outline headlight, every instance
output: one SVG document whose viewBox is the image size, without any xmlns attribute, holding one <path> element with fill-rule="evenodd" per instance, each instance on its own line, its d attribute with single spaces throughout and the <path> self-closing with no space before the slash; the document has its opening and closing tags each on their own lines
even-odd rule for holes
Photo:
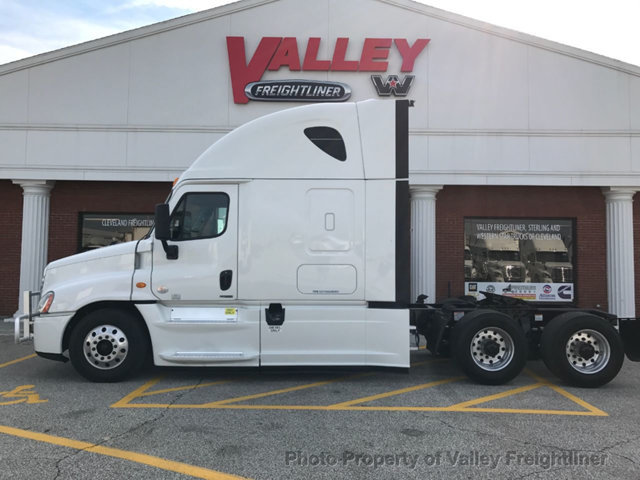
<svg viewBox="0 0 640 480">
<path fill-rule="evenodd" d="M 54 298 L 54 292 L 50 291 L 49 291 L 41 297 L 40 301 L 38 305 L 38 309 L 39 313 L 48 313 L 49 310 L 53 302 Z"/>
</svg>

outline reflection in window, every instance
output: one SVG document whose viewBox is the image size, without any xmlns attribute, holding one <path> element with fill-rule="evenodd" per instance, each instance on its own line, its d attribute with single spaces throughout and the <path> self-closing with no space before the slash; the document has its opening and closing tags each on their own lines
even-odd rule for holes
<svg viewBox="0 0 640 480">
<path fill-rule="evenodd" d="M 227 222 L 229 202 L 229 197 L 224 193 L 190 193 L 183 196 L 171 215 L 170 228 L 170 239 L 176 241 L 193 240 L 220 236 L 225 231 Z"/>
<path fill-rule="evenodd" d="M 568 252 L 564 251 L 551 251 L 547 252 L 539 251 L 534 257 L 535 259 L 537 255 L 537 262 L 558 262 L 556 263 L 565 262 L 569 262 Z"/>
<path fill-rule="evenodd" d="M 153 225 L 154 217 L 152 214 L 96 214 L 82 213 L 80 218 L 81 232 L 80 251 L 85 251 L 101 247 L 125 242 L 138 240 L 145 236 Z"/>
<path fill-rule="evenodd" d="M 488 252 L 488 259 L 496 261 L 520 261 L 520 255 L 519 251 L 497 250 L 492 250 Z"/>
</svg>

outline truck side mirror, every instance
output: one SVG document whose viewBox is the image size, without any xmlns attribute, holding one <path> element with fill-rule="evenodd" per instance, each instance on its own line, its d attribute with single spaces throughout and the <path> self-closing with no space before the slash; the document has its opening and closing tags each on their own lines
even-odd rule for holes
<svg viewBox="0 0 640 480">
<path fill-rule="evenodd" d="M 155 237 L 156 239 L 165 241 L 170 239 L 170 233 L 169 224 L 170 220 L 169 205 L 167 204 L 158 204 L 155 208 L 155 220 L 154 218 Z"/>
<path fill-rule="evenodd" d="M 168 245 L 166 240 L 170 240 L 170 219 L 169 204 L 158 204 L 155 208 L 154 230 L 155 234 L 155 238 L 161 241 L 167 259 L 172 260 L 176 260 L 178 257 L 178 245 Z"/>
</svg>

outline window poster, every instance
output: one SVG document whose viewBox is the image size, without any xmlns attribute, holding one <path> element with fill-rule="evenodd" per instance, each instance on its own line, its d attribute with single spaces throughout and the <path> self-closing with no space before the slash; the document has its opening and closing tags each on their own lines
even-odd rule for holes
<svg viewBox="0 0 640 480">
<path fill-rule="evenodd" d="M 570 219 L 468 218 L 464 220 L 465 249 L 464 254 L 465 294 L 483 298 L 482 292 L 489 292 L 532 301 L 563 302 L 572 302 L 574 298 L 574 222 Z"/>
</svg>

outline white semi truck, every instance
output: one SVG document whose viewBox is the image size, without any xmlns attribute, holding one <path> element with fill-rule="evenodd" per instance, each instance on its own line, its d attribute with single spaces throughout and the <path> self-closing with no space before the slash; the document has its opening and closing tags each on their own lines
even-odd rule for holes
<svg viewBox="0 0 640 480">
<path fill-rule="evenodd" d="M 521 253 L 532 281 L 535 283 L 569 283 L 573 281 L 573 267 L 570 261 L 568 250 L 563 241 L 559 238 L 546 238 L 542 239 L 537 239 L 521 241 L 520 246 Z"/>
<path fill-rule="evenodd" d="M 175 184 L 166 203 L 156 206 L 154 229 L 142 240 L 102 248 L 54 261 L 45 268 L 41 293 L 27 293 L 25 314 L 16 321 L 16 335 L 22 339 L 33 337 L 35 350 L 41 357 L 71 362 L 80 374 L 92 381 L 117 381 L 133 373 L 150 354 L 156 366 L 263 366 L 314 365 L 410 367 L 409 327 L 426 337 L 427 346 L 434 355 L 452 355 L 470 377 L 482 383 L 499 384 L 513 379 L 523 368 L 530 352 L 539 353 L 553 372 L 577 385 L 598 386 L 614 378 L 623 364 L 624 348 L 615 317 L 604 312 L 542 307 L 488 293 L 485 300 L 450 299 L 438 304 L 411 303 L 409 292 L 409 251 L 408 122 L 410 101 L 367 101 L 356 103 L 310 105 L 263 116 L 233 131 L 204 152 Z M 636 322 L 621 320 L 629 356 L 639 360 Z M 37 311 L 31 312 L 31 297 L 39 297 Z"/>
</svg>

